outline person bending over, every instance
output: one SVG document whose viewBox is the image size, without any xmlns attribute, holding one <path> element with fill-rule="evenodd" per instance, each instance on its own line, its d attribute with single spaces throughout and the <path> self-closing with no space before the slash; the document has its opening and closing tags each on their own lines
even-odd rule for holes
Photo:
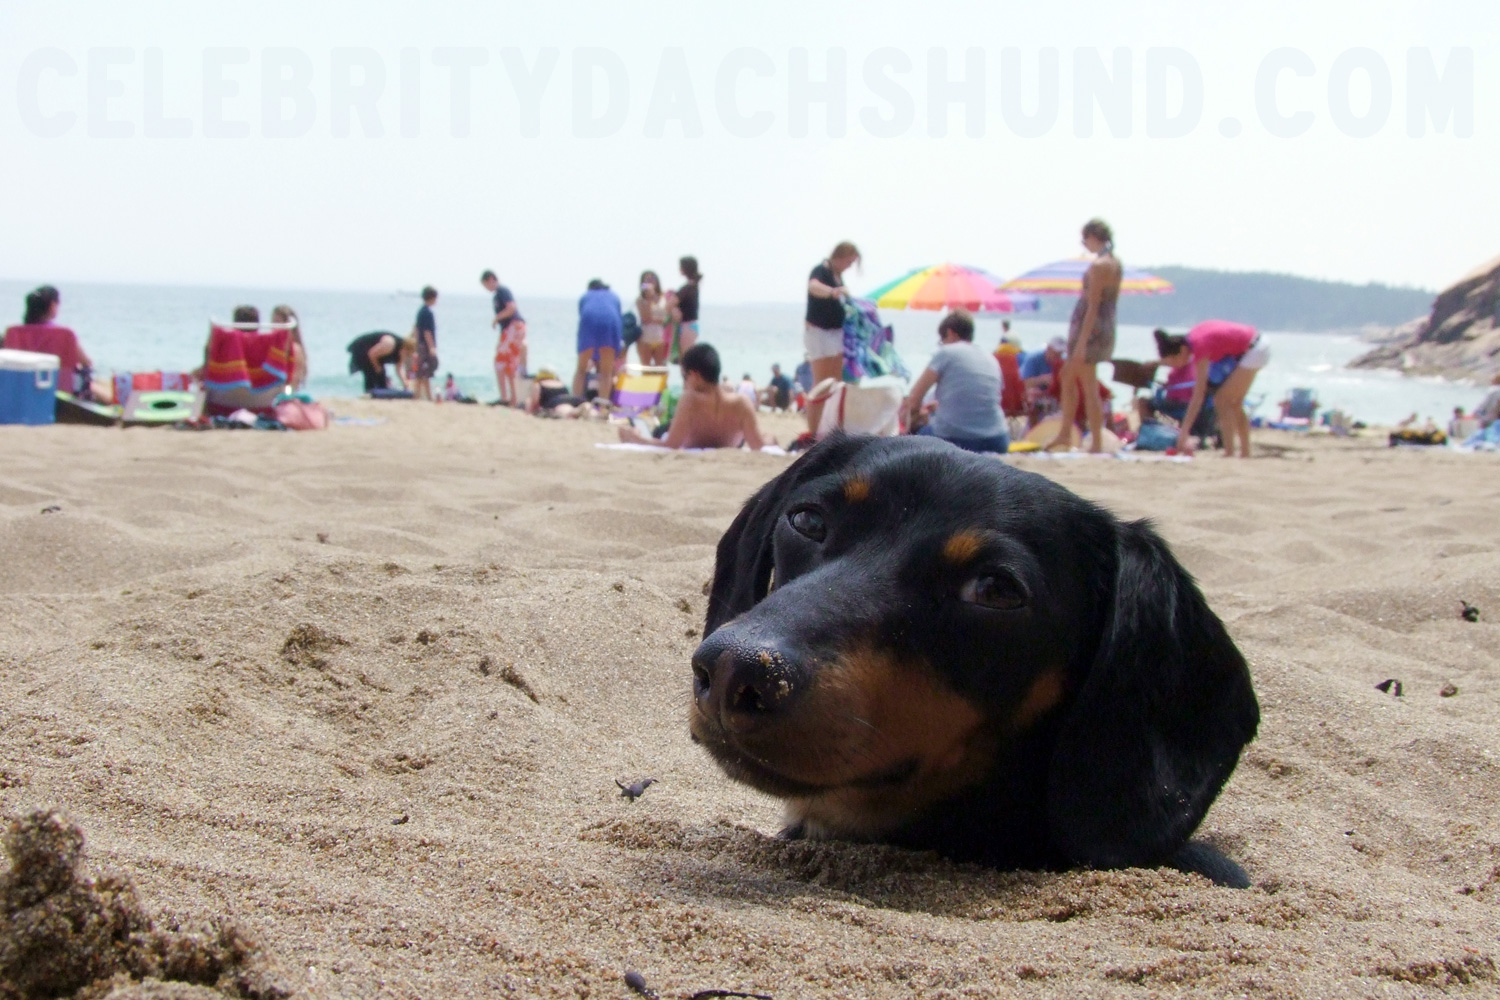
<svg viewBox="0 0 1500 1000">
<path fill-rule="evenodd" d="M 599 395 L 606 408 L 613 385 L 616 360 L 623 346 L 621 304 L 617 295 L 601 279 L 591 280 L 584 295 L 579 300 L 579 319 L 576 344 L 577 363 L 572 386 L 572 395 L 582 398 L 586 396 L 587 380 L 590 368 L 597 360 L 599 376 Z"/>
<path fill-rule="evenodd" d="M 1006 454 L 1009 444 L 1007 427 L 1000 405 L 1001 370 L 996 357 L 973 343 L 974 329 L 972 317 L 965 310 L 954 310 L 939 323 L 938 332 L 941 345 L 914 384 L 906 404 L 910 422 L 914 423 L 928 391 L 936 385 L 937 407 L 932 419 L 916 433 L 941 438 L 967 451 Z"/>
<path fill-rule="evenodd" d="M 1174 336 L 1161 329 L 1154 330 L 1154 335 L 1162 361 L 1174 367 L 1193 364 L 1194 382 L 1191 397 L 1181 423 L 1177 447 L 1181 453 L 1190 454 L 1192 450 L 1190 431 L 1206 400 L 1210 366 L 1227 360 L 1233 367 L 1213 396 L 1226 457 L 1235 454 L 1235 438 L 1240 440 L 1239 455 L 1244 459 L 1250 457 L 1249 418 L 1244 409 L 1244 399 L 1257 374 L 1269 362 L 1270 350 L 1254 327 L 1222 320 L 1209 320 L 1196 325 L 1184 336 Z"/>
<path fill-rule="evenodd" d="M 717 352 L 710 344 L 699 343 L 683 354 L 681 363 L 684 379 L 684 389 L 665 438 L 659 441 L 641 435 L 633 427 L 621 427 L 620 435 L 621 442 L 661 446 L 669 449 L 691 448 L 734 448 L 744 443 L 755 451 L 775 441 L 760 432 L 752 404 L 737 392 L 720 386 L 721 363 Z"/>
<path fill-rule="evenodd" d="M 384 390 L 390 387 L 385 369 L 387 365 L 392 366 L 396 380 L 402 389 L 406 388 L 403 372 L 403 354 L 409 362 L 412 349 L 402 338 L 389 331 L 372 331 L 355 338 L 347 347 L 350 357 L 349 374 L 362 374 L 364 381 L 364 392 L 368 394 L 377 389 Z"/>
</svg>

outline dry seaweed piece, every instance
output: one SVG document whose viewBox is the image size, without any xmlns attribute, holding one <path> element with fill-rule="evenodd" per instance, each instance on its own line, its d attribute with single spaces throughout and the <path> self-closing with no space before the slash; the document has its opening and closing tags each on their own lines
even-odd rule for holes
<svg viewBox="0 0 1500 1000">
<path fill-rule="evenodd" d="M 621 790 L 620 797 L 626 797 L 633 803 L 644 794 L 647 788 L 653 784 L 657 783 L 657 779 L 647 777 L 628 785 L 623 784 L 616 778 L 615 783 Z"/>
<path fill-rule="evenodd" d="M 719 989 L 708 989 L 693 993 L 688 1000 L 710 1000 L 710 998 L 750 998 L 750 1000 L 773 1000 L 773 995 L 758 993 Z"/>
<path fill-rule="evenodd" d="M 282 657 L 292 663 L 321 669 L 329 663 L 321 654 L 331 652 L 335 647 L 348 644 L 347 640 L 328 632 L 315 624 L 301 623 L 293 628 L 284 642 L 281 651 Z"/>
<path fill-rule="evenodd" d="M 1470 622 L 1478 622 L 1480 618 L 1480 609 L 1476 606 L 1471 605 L 1466 601 L 1460 600 L 1461 607 L 1460 616 L 1463 620 Z"/>
<path fill-rule="evenodd" d="M 659 1000 L 659 995 L 649 987 L 643 974 L 635 970 L 626 970 L 623 978 L 627 987 L 637 994 L 650 1000 Z"/>
</svg>

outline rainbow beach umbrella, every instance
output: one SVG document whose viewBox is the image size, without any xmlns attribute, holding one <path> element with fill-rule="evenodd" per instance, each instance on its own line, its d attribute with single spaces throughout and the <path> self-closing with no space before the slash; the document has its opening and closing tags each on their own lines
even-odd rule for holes
<svg viewBox="0 0 1500 1000">
<path fill-rule="evenodd" d="M 1035 295 L 1003 290 L 1001 279 L 981 269 L 948 263 L 944 263 L 914 270 L 872 291 L 868 296 L 879 308 L 939 310 L 961 308 L 974 312 L 1018 312 L 1039 310 L 1040 303 Z"/>
<path fill-rule="evenodd" d="M 1080 295 L 1082 291 L 1083 276 L 1093 261 L 1093 257 L 1080 257 L 1050 263 L 1030 271 L 1002 285 L 1002 290 L 1036 294 Z M 1126 267 L 1124 271 L 1120 290 L 1120 294 L 1167 294 L 1174 290 L 1170 282 L 1153 274 Z"/>
</svg>

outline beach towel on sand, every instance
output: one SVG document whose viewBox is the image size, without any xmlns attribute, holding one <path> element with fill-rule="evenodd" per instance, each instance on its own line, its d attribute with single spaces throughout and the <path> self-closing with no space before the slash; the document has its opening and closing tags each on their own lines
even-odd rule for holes
<svg viewBox="0 0 1500 1000">
<path fill-rule="evenodd" d="M 600 449 L 661 455 L 676 454 L 708 454 L 717 452 L 750 451 L 744 448 L 692 448 L 670 449 L 663 446 L 634 443 L 605 443 L 601 442 L 594 445 Z M 787 452 L 777 445 L 765 445 L 756 454 L 776 456 L 786 456 Z"/>
<path fill-rule="evenodd" d="M 286 384 L 290 367 L 289 330 L 264 332 L 246 331 L 214 325 L 211 329 L 203 380 L 210 414 L 220 414 L 242 408 L 262 413 L 268 413 L 276 397 Z"/>
<path fill-rule="evenodd" d="M 192 391 L 191 377 L 188 373 L 178 372 L 156 371 L 152 372 L 115 372 L 112 379 L 114 398 L 114 403 L 124 406 L 133 392 Z"/>
</svg>

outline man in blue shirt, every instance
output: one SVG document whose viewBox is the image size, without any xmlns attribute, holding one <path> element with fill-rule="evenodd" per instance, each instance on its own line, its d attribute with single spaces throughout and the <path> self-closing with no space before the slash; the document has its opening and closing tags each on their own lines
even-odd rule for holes
<svg viewBox="0 0 1500 1000">
<path fill-rule="evenodd" d="M 793 382 L 783 373 L 779 364 L 772 364 L 772 377 L 768 384 L 767 392 L 769 396 L 769 404 L 776 409 L 785 411 L 790 409 Z"/>
<path fill-rule="evenodd" d="M 1066 349 L 1066 341 L 1061 337 L 1053 337 L 1042 351 L 1022 353 L 1019 363 L 1020 375 L 1027 388 L 1029 399 L 1044 393 L 1050 388 L 1057 372 L 1061 367 Z"/>
<path fill-rule="evenodd" d="M 968 451 L 1006 453 L 1009 445 L 1007 426 L 1000 406 L 1001 370 L 996 357 L 973 343 L 974 327 L 972 316 L 963 310 L 954 310 L 939 323 L 938 330 L 941 345 L 916 380 L 906 401 L 910 424 L 915 425 L 928 390 L 936 387 L 937 406 L 930 421 L 916 432 L 939 437 Z"/>
</svg>

